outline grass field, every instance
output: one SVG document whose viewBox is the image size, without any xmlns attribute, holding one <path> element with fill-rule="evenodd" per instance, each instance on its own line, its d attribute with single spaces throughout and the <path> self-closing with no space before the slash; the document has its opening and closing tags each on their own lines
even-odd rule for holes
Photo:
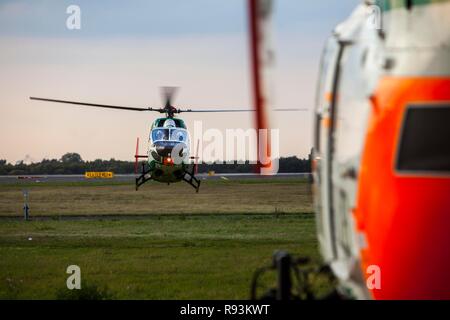
<svg viewBox="0 0 450 320">
<path fill-rule="evenodd" d="M 269 181 L 206 181 L 199 195 L 183 185 L 163 186 L 150 186 L 137 193 L 127 184 L 56 184 L 28 185 L 32 216 L 48 216 L 46 220 L 25 221 L 5 218 L 0 219 L 0 299 L 50 299 L 66 297 L 66 267 L 73 264 L 81 268 L 82 286 L 104 289 L 103 297 L 119 299 L 245 299 L 249 297 L 251 276 L 257 268 L 269 264 L 273 251 L 281 249 L 319 261 L 315 236 L 315 222 L 312 214 L 310 188 L 306 181 L 289 179 Z M 22 203 L 21 185 L 0 186 L 0 213 L 4 216 L 19 216 Z M 57 219 L 71 215 L 110 215 L 89 220 L 77 218 Z M 269 274 L 263 281 L 266 285 L 272 283 L 274 274 Z M 124 220 L 120 215 L 145 215 Z M 318 283 L 316 290 L 323 290 L 326 285 Z"/>
<path fill-rule="evenodd" d="M 196 194 L 193 188 L 184 183 L 173 184 L 169 186 L 161 183 L 152 183 L 144 185 L 140 190 L 136 192 L 133 185 L 125 183 L 89 182 L 63 183 L 45 183 L 17 182 L 17 184 L 0 185 L 0 216 L 22 216 L 23 199 L 22 190 L 29 190 L 30 213 L 34 216 L 50 215 L 54 216 L 75 215 L 87 215 L 168 214 L 204 214 L 281 213 L 312 213 L 310 187 L 305 179 L 268 179 L 226 180 L 207 180 L 202 182 L 200 193 Z"/>
</svg>

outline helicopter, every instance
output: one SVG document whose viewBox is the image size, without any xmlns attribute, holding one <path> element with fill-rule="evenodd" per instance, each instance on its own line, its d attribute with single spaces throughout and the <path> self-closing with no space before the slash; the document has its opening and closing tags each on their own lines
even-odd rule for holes
<svg viewBox="0 0 450 320">
<path fill-rule="evenodd" d="M 255 109 L 210 109 L 206 110 L 184 109 L 178 108 L 172 105 L 173 99 L 178 87 L 162 87 L 162 91 L 164 100 L 164 107 L 160 108 L 140 108 L 90 103 L 34 97 L 30 97 L 31 100 L 78 105 L 83 106 L 114 109 L 129 111 L 147 112 L 147 111 L 159 113 L 165 115 L 154 120 L 151 126 L 149 137 L 149 147 L 146 155 L 139 155 L 139 138 L 137 138 L 135 158 L 135 174 L 137 174 L 139 159 L 148 159 L 142 162 L 141 171 L 139 175 L 135 180 L 135 185 L 136 191 L 145 183 L 152 180 L 158 182 L 170 184 L 184 181 L 194 188 L 197 194 L 200 190 L 201 180 L 196 177 L 198 166 L 197 160 L 199 159 L 198 154 L 195 156 L 190 156 L 190 139 L 186 124 L 181 118 L 175 116 L 182 113 L 220 113 L 243 112 L 255 112 Z M 302 109 L 277 109 L 274 111 L 302 111 Z M 190 160 L 194 160 L 193 164 Z"/>
<path fill-rule="evenodd" d="M 362 1 L 347 20 L 337 26 L 326 44 L 322 57 L 315 112 L 313 166 L 314 184 L 313 189 L 319 245 L 324 261 L 337 278 L 339 291 L 347 298 L 368 299 L 450 299 L 450 255 L 447 247 L 450 242 L 450 146 L 448 139 L 450 132 L 450 55 L 448 49 L 450 42 L 450 20 L 443 18 L 450 14 L 450 1 L 372 1 Z M 371 12 L 378 13 L 378 25 L 372 25 Z"/>
<path fill-rule="evenodd" d="M 312 266 L 310 257 L 295 257 L 285 251 L 278 251 L 273 255 L 271 264 L 256 270 L 252 282 L 251 299 L 257 299 L 258 279 L 268 270 L 277 271 L 277 287 L 268 291 L 261 299 L 342 299 L 411 300 L 426 299 L 437 300 L 450 299 L 450 252 L 447 247 L 450 242 L 450 142 L 450 50 L 450 0 L 430 1 L 363 0 L 354 10 L 351 16 L 337 26 L 327 40 L 321 58 L 314 111 L 313 146 L 310 156 L 313 178 L 312 190 L 316 223 L 316 233 L 323 264 L 318 267 Z M 327 276 L 333 286 L 332 292 L 324 296 L 315 296 L 311 289 L 311 275 Z"/>
</svg>

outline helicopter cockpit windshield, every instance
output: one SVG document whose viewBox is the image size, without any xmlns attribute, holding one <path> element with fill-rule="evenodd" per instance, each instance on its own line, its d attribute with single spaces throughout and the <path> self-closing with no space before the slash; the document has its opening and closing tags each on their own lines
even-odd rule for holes
<svg viewBox="0 0 450 320">
<path fill-rule="evenodd" d="M 151 131 L 151 140 L 152 142 L 163 141 L 168 141 L 188 143 L 188 132 L 184 129 L 180 129 L 178 128 L 174 129 L 160 128 L 156 128 Z"/>
<path fill-rule="evenodd" d="M 170 130 L 168 129 L 153 129 L 151 133 L 151 139 L 153 142 L 160 141 L 168 141 L 170 136 Z"/>
</svg>

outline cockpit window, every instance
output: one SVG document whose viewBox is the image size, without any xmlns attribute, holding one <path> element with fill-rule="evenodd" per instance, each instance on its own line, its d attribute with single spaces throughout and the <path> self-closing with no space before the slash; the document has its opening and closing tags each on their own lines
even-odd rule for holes
<svg viewBox="0 0 450 320">
<path fill-rule="evenodd" d="M 187 142 L 187 133 L 185 130 L 173 129 L 171 131 L 171 139 L 172 141 Z"/>
<path fill-rule="evenodd" d="M 153 141 L 169 140 L 170 135 L 169 133 L 169 129 L 154 129 L 151 134 L 152 140 Z"/>
<path fill-rule="evenodd" d="M 188 133 L 186 130 L 182 129 L 161 129 L 157 128 L 159 129 L 153 129 L 151 133 L 151 139 L 153 142 L 158 141 L 173 141 L 180 142 L 189 143 L 188 138 Z"/>
</svg>

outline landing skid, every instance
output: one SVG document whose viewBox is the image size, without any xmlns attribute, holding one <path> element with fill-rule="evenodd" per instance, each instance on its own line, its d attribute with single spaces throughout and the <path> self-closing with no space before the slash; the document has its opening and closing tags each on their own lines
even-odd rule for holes
<svg viewBox="0 0 450 320">
<path fill-rule="evenodd" d="M 148 169 L 148 170 L 145 169 L 145 165 L 143 162 L 142 167 L 142 174 L 137 178 L 136 179 L 135 183 L 136 187 L 136 191 L 138 191 L 138 188 L 142 185 L 146 183 L 148 181 L 152 180 L 152 170 Z"/>
<path fill-rule="evenodd" d="M 201 181 L 195 177 L 195 176 L 193 172 L 195 170 L 192 170 L 192 172 L 187 171 L 185 173 L 183 177 L 183 180 L 192 186 L 196 191 L 198 194 L 201 182 Z"/>
<path fill-rule="evenodd" d="M 142 172 L 140 176 L 136 178 L 135 183 L 136 187 L 136 191 L 138 190 L 140 186 L 153 179 L 152 172 L 153 174 L 153 170 L 149 169 L 146 169 L 146 167 L 144 163 L 142 165 Z M 198 194 L 201 182 L 201 181 L 195 177 L 194 172 L 194 167 L 193 167 L 191 172 L 187 171 L 187 170 L 184 172 L 182 180 L 186 182 L 193 187 L 196 191 Z"/>
</svg>

